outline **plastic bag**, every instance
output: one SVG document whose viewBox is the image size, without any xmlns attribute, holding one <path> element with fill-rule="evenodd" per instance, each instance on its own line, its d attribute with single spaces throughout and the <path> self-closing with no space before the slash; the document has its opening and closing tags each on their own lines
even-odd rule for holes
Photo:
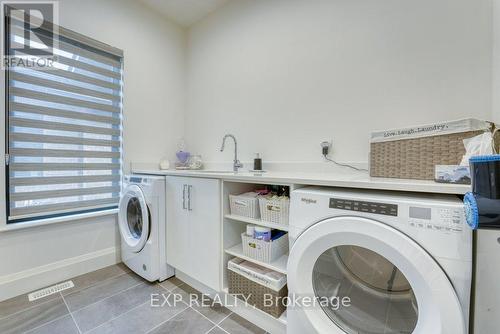
<svg viewBox="0 0 500 334">
<path fill-rule="evenodd" d="M 466 154 L 464 155 L 460 165 L 463 166 L 469 166 L 469 159 L 474 156 L 486 155 L 490 155 L 494 154 L 493 141 L 493 136 L 491 132 L 486 132 L 474 137 L 463 140 L 464 145 L 466 150 Z"/>
</svg>

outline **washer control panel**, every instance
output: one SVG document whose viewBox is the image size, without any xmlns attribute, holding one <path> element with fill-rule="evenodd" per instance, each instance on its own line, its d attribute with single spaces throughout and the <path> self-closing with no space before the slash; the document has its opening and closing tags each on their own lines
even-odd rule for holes
<svg viewBox="0 0 500 334">
<path fill-rule="evenodd" d="M 139 184 L 143 182 L 143 178 L 139 177 L 130 177 L 129 180 L 130 183 L 137 183 Z"/>
<path fill-rule="evenodd" d="M 385 203 L 373 202 L 360 201 L 347 199 L 335 198 L 330 198 L 329 207 L 333 209 L 337 209 L 353 211 L 384 215 L 391 216 L 398 216 L 398 205 Z"/>
<path fill-rule="evenodd" d="M 135 176 L 125 176 L 124 178 L 126 183 L 127 182 L 133 184 L 147 184 L 151 183 L 151 180 L 147 178 L 143 177 Z"/>
</svg>

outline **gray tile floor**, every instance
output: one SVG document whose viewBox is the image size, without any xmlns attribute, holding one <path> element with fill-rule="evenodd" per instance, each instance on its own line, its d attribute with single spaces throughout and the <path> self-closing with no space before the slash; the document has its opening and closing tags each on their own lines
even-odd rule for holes
<svg viewBox="0 0 500 334">
<path fill-rule="evenodd" d="M 196 304 L 188 305 L 190 294 L 201 294 L 175 277 L 158 284 L 147 282 L 120 264 L 98 270 L 72 279 L 75 287 L 30 303 L 26 294 L 0 302 L 0 333 L 5 334 L 27 333 L 32 334 L 133 333 L 159 334 L 163 333 L 184 334 L 265 334 L 264 330 L 245 320 L 221 305 L 206 307 Z M 152 304 L 152 294 L 157 294 L 156 301 Z"/>
</svg>

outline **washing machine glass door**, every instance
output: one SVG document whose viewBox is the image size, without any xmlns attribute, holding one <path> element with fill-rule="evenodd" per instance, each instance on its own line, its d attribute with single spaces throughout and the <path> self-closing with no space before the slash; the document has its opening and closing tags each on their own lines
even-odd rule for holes
<svg viewBox="0 0 500 334">
<path fill-rule="evenodd" d="M 465 323 L 458 298 L 449 280 L 438 264 L 415 242 L 398 231 L 384 224 L 363 218 L 347 217 L 340 217 L 325 220 L 311 227 L 298 238 L 292 248 L 288 268 L 289 291 L 302 297 L 312 297 L 316 302 L 313 306 L 293 305 L 300 308 L 299 313 L 320 333 L 353 333 L 373 334 L 396 333 L 465 333 Z"/>
<path fill-rule="evenodd" d="M 139 252 L 143 248 L 147 241 L 149 234 L 150 223 L 149 210 L 142 190 L 136 185 L 129 185 L 125 190 L 119 204 L 119 226 L 122 237 L 122 241 L 134 252 Z"/>
</svg>

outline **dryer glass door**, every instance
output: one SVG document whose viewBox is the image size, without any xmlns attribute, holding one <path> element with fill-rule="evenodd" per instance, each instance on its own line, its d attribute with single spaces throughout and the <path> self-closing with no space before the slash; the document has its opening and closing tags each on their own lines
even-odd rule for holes
<svg viewBox="0 0 500 334">
<path fill-rule="evenodd" d="M 149 236 L 150 221 L 149 216 L 149 212 L 143 192 L 137 185 L 130 185 L 125 190 L 119 205 L 119 226 L 123 242 L 134 252 L 139 252 L 145 245 Z"/>
<path fill-rule="evenodd" d="M 332 296 L 350 296 L 349 307 L 339 307 L 338 302 L 324 303 L 320 304 L 327 316 L 347 333 L 412 333 L 415 327 L 418 317 L 418 306 L 413 290 L 408 281 L 398 268 L 384 257 L 366 248 L 349 245 L 343 245 L 327 249 L 317 260 L 313 269 L 313 287 L 316 299 L 327 301 Z"/>
</svg>

